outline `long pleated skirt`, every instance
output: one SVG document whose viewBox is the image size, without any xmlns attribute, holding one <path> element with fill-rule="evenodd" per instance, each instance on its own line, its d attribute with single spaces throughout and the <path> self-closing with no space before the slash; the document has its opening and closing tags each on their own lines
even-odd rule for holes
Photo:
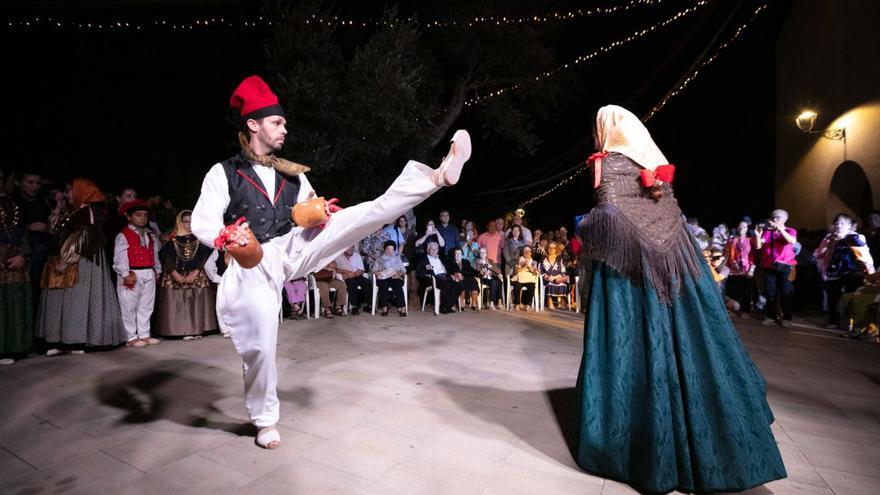
<svg viewBox="0 0 880 495">
<path fill-rule="evenodd" d="M 575 454 L 578 464 L 588 472 L 627 483 L 643 493 L 740 491 L 787 476 L 770 424 L 774 419 L 766 399 L 765 382 L 742 345 L 706 265 L 701 264 L 699 277 L 684 279 L 682 293 L 669 305 L 660 302 L 651 285 L 639 286 L 598 260 L 594 265 L 584 339 L 584 353 L 577 383 L 574 407 Z"/>
</svg>

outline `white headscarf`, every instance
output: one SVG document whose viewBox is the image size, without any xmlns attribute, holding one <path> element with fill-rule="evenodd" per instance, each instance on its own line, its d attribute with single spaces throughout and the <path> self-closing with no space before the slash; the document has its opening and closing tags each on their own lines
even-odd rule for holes
<svg viewBox="0 0 880 495">
<path fill-rule="evenodd" d="M 654 142 L 648 131 L 638 117 L 624 108 L 616 105 L 608 105 L 599 109 L 596 118 L 596 132 L 601 151 L 620 153 L 628 157 L 644 168 L 652 170 L 661 165 L 670 164 Z"/>
</svg>

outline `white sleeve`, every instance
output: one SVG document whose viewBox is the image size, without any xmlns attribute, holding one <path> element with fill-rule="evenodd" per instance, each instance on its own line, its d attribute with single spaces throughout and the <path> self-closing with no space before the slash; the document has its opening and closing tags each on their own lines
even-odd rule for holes
<svg viewBox="0 0 880 495">
<path fill-rule="evenodd" d="M 365 271 L 365 267 L 363 261 L 363 259 L 359 253 L 354 252 L 350 262 L 352 266 L 355 271 Z"/>
<path fill-rule="evenodd" d="M 114 272 L 121 277 L 127 277 L 130 271 L 130 267 L 128 257 L 128 243 L 126 238 L 123 233 L 118 233 L 115 239 L 114 245 L 113 268 Z"/>
<path fill-rule="evenodd" d="M 160 242 L 158 236 L 154 241 L 154 270 L 160 275 L 163 271 L 159 256 L 160 247 Z"/>
<path fill-rule="evenodd" d="M 211 254 L 205 263 L 204 270 L 208 278 L 213 282 L 219 284 L 221 279 L 217 269 L 217 262 L 219 254 L 219 250 L 214 249 Z"/>
<path fill-rule="evenodd" d="M 218 163 L 213 166 L 206 175 L 202 185 L 201 192 L 191 217 L 191 226 L 193 234 L 198 238 L 200 242 L 212 248 L 215 239 L 224 225 L 223 217 L 230 202 L 227 180 L 223 166 Z"/>
<path fill-rule="evenodd" d="M 300 185 L 297 197 L 297 203 L 308 199 L 310 195 L 317 196 L 317 194 L 312 187 L 310 183 L 304 174 L 298 175 L 300 181 Z"/>
</svg>

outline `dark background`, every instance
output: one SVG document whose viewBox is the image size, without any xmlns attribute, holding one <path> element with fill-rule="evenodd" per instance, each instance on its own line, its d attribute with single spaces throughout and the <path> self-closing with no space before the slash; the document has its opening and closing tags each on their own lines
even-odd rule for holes
<svg viewBox="0 0 880 495">
<path fill-rule="evenodd" d="M 206 169 L 233 153 L 233 130 L 224 120 L 230 93 L 243 77 L 264 71 L 262 43 L 267 28 L 217 28 L 184 33 L 153 27 L 140 32 L 81 32 L 40 27 L 28 29 L 9 27 L 6 20 L 38 15 L 91 20 L 129 18 L 146 24 L 159 17 L 182 20 L 200 17 L 254 18 L 260 14 L 260 1 L 194 1 L 170 2 L 139 0 L 105 6 L 107 2 L 12 2 L 4 5 L 2 53 L 6 66 L 4 141 L 7 148 L 4 170 L 33 170 L 61 182 L 80 175 L 91 178 L 109 192 L 127 186 L 136 188 L 142 197 L 155 194 L 169 196 L 180 209 L 193 206 Z M 790 2 L 773 2 L 740 38 L 647 125 L 667 159 L 677 165 L 676 194 L 686 215 L 699 217 L 703 226 L 738 220 L 744 213 L 762 219 L 773 207 L 775 119 L 774 43 Z M 714 38 L 727 18 L 732 19 L 715 43 L 725 41 L 761 1 L 714 0 L 699 12 L 574 70 L 566 106 L 553 114 L 536 116 L 537 131 L 543 142 L 534 157 L 516 158 L 500 145 L 481 142 L 479 131 L 473 132 L 475 151 L 458 187 L 444 190 L 416 210 L 421 219 L 447 207 L 455 218 L 469 217 L 481 221 L 504 214 L 556 182 L 504 193 L 484 194 L 508 185 L 516 187 L 574 167 L 592 151 L 590 128 L 597 108 L 606 103 L 622 104 L 642 116 L 665 95 Z M 669 1 L 632 12 L 551 24 L 559 61 L 570 59 L 662 19 L 694 2 Z M 592 206 L 591 191 L 585 174 L 525 209 L 532 226 L 557 227 Z M 401 15 L 418 14 L 428 21 L 456 2 L 401 2 Z M 379 17 L 383 2 L 335 2 L 340 12 L 353 18 Z M 578 8 L 574 2 L 531 2 L 531 13 Z M 366 32 L 344 31 L 345 42 L 354 48 Z M 346 199 L 328 184 L 320 184 L 319 193 Z M 475 126 L 466 111 L 455 127 Z M 606 0 L 602 5 L 625 4 L 623 0 Z M 511 3 L 513 10 L 524 11 L 520 3 Z"/>
</svg>

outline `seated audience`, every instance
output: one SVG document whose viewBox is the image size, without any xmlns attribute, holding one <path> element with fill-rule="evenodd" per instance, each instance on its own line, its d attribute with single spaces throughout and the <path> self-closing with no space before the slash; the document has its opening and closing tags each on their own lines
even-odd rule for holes
<svg viewBox="0 0 880 495">
<path fill-rule="evenodd" d="M 475 270 L 479 275 L 480 280 L 484 287 L 488 287 L 489 291 L 488 302 L 488 306 L 490 310 L 496 310 L 496 303 L 500 309 L 504 306 L 501 297 L 502 275 L 500 264 L 492 261 L 488 258 L 488 250 L 485 248 L 480 248 L 480 255 L 475 265 Z"/>
<path fill-rule="evenodd" d="M 512 288 L 512 302 L 514 310 L 520 310 L 529 311 L 532 303 L 539 274 L 539 270 L 537 264 L 532 258 L 532 252 L 531 247 L 526 245 L 522 248 L 521 255 L 516 260 L 511 278 Z"/>
<path fill-rule="evenodd" d="M 376 281 L 378 288 L 377 307 L 381 309 L 381 316 L 387 316 L 389 312 L 389 303 L 394 303 L 400 317 L 404 317 L 407 313 L 403 288 L 406 275 L 406 269 L 399 254 L 395 254 L 396 243 L 390 240 L 385 242 L 385 249 L 382 256 L 371 267 L 372 272 L 376 277 Z"/>
<path fill-rule="evenodd" d="M 335 316 L 344 316 L 344 311 L 343 306 L 344 302 L 347 298 L 347 284 L 337 275 L 337 263 L 333 261 L 322 269 L 314 274 L 316 284 L 320 294 L 320 302 L 323 316 L 327 318 L 332 318 Z M 336 305 L 332 306 L 330 295 L 330 288 L 336 289 Z"/>
<path fill-rule="evenodd" d="M 540 264 L 541 276 L 543 280 L 546 293 L 548 309 L 555 309 L 555 305 L 568 310 L 569 278 L 565 266 L 559 252 L 559 246 L 555 241 L 548 244 L 546 256 Z"/>
<path fill-rule="evenodd" d="M 465 310 L 466 306 L 464 302 L 465 293 L 470 295 L 470 306 L 472 310 L 478 310 L 478 285 L 476 279 L 477 274 L 470 262 L 463 257 L 463 251 L 459 246 L 451 250 L 452 258 L 446 265 L 447 270 L 453 282 L 453 296 L 459 298 L 459 307 Z"/>
<path fill-rule="evenodd" d="M 363 276 L 365 271 L 363 260 L 360 254 L 352 247 L 343 252 L 335 261 L 337 265 L 336 270 L 337 278 L 341 278 L 345 282 L 347 289 L 348 302 L 352 315 L 358 315 L 359 313 L 361 304 L 370 297 L 371 291 L 371 284 L 369 280 Z M 339 301 L 337 294 L 337 301 Z"/>
<path fill-rule="evenodd" d="M 422 293 L 434 283 L 440 292 L 440 301 L 434 301 L 434 304 L 439 306 L 439 312 L 445 314 L 456 312 L 453 306 L 455 298 L 453 292 L 453 282 L 448 273 L 444 264 L 439 255 L 439 246 L 437 242 L 429 242 L 427 245 L 427 254 L 416 264 L 416 273 Z"/>
</svg>

